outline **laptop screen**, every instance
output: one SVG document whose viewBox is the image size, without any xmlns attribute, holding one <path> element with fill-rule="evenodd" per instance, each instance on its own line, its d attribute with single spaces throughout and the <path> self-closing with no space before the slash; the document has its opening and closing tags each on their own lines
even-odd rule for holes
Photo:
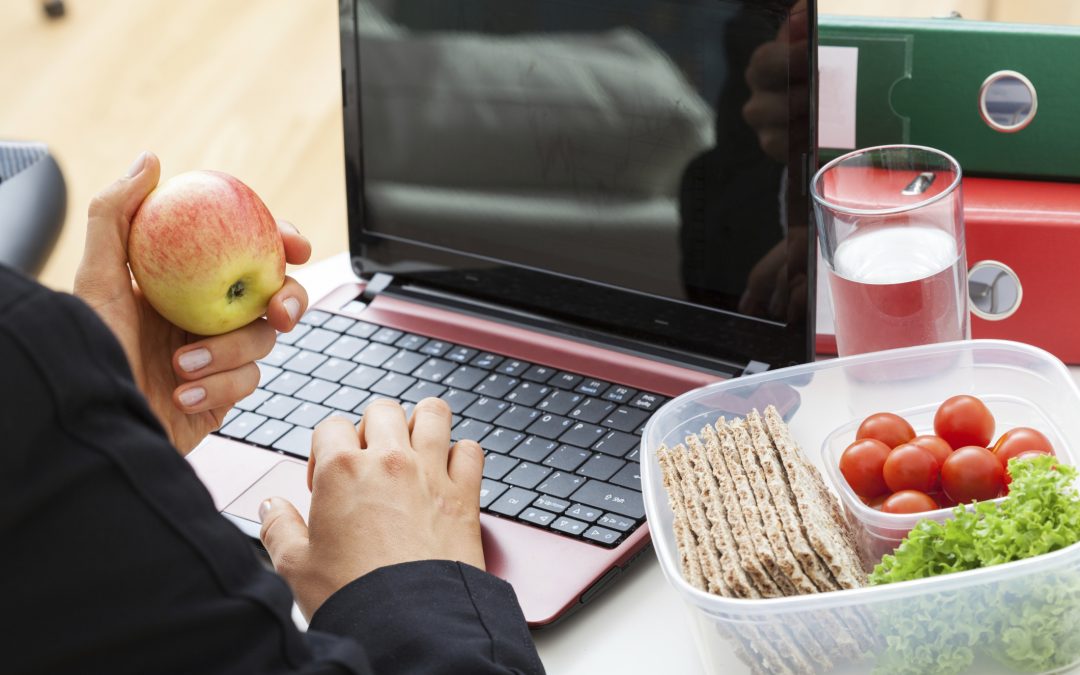
<svg viewBox="0 0 1080 675">
<path fill-rule="evenodd" d="M 802 0 L 359 0 L 342 2 L 342 38 L 351 249 L 360 273 L 392 272 L 399 281 L 472 298 L 728 363 L 763 361 L 775 366 L 806 360 L 810 356 L 813 241 L 806 190 L 812 156 L 813 6 Z"/>
</svg>

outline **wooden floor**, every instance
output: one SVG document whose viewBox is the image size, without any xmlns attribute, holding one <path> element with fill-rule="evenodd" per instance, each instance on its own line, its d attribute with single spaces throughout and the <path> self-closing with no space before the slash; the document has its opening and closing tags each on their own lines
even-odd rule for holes
<svg viewBox="0 0 1080 675">
<path fill-rule="evenodd" d="M 55 23 L 46 20 L 37 0 L 1 0 L 0 17 L 0 138 L 46 141 L 64 168 L 69 188 L 69 211 L 64 233 L 41 279 L 54 288 L 69 289 L 82 248 L 86 204 L 95 192 L 121 174 L 140 150 L 151 149 L 161 156 L 165 177 L 193 168 L 212 168 L 232 173 L 254 187 L 277 216 L 292 220 L 313 242 L 315 260 L 343 250 L 347 247 L 336 1 L 325 0 L 66 0 L 68 15 Z M 820 0 L 822 12 L 940 15 L 957 8 L 970 18 L 1076 22 L 1080 13 L 1070 0 L 889 0 Z"/>
</svg>

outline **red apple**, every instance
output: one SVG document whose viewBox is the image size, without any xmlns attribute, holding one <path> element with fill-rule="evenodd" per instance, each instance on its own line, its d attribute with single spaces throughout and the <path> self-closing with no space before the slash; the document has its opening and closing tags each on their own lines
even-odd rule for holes
<svg viewBox="0 0 1080 675">
<path fill-rule="evenodd" d="M 178 175 L 161 185 L 146 198 L 132 220 L 128 243 L 129 264 L 139 287 L 151 305 L 170 322 L 189 332 L 201 335 L 217 335 L 243 326 L 263 315 L 271 298 L 284 284 L 285 249 L 274 218 L 257 195 L 237 178 L 216 171 L 194 171 Z"/>
</svg>

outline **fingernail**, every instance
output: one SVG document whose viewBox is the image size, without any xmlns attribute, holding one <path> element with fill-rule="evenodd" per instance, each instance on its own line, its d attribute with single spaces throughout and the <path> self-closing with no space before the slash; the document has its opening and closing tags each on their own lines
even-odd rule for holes
<svg viewBox="0 0 1080 675">
<path fill-rule="evenodd" d="M 291 297 L 284 300 L 283 304 L 287 313 L 291 320 L 295 322 L 298 319 L 300 310 L 300 302 L 297 298 Z"/>
<path fill-rule="evenodd" d="M 183 390 L 179 395 L 179 399 L 182 405 L 186 407 L 191 407 L 196 405 L 204 400 L 206 396 L 206 392 L 204 388 L 200 387 L 194 387 Z"/>
<path fill-rule="evenodd" d="M 125 177 L 130 179 L 138 175 L 144 168 L 148 154 L 146 151 L 143 151 L 130 166 Z"/>
<path fill-rule="evenodd" d="M 205 367 L 211 362 L 212 358 L 210 351 L 205 348 L 199 348 L 181 354 L 178 358 L 179 366 L 186 372 L 193 372 Z"/>
<path fill-rule="evenodd" d="M 297 227 L 292 223 L 288 221 L 282 220 L 278 222 L 297 235 L 303 236 L 299 231 Z"/>
<path fill-rule="evenodd" d="M 269 514 L 273 507 L 272 500 L 266 499 L 260 503 L 258 510 L 258 514 L 261 522 L 265 520 L 266 516 Z"/>
</svg>

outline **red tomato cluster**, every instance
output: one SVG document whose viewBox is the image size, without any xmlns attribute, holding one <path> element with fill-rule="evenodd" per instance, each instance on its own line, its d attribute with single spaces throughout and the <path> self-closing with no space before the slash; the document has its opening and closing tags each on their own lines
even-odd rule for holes
<svg viewBox="0 0 1080 675">
<path fill-rule="evenodd" d="M 1054 454 L 1053 448 L 1045 435 L 1035 429 L 1020 427 L 1007 431 L 990 447 L 996 425 L 993 416 L 982 400 L 972 396 L 960 395 L 947 399 L 936 411 L 934 419 L 934 435 L 918 435 L 906 420 L 892 413 L 877 413 L 866 418 L 859 427 L 855 441 L 843 453 L 840 460 L 841 473 L 855 492 L 867 505 L 888 513 L 919 513 L 957 504 L 993 499 L 1007 493 L 1009 480 L 1006 470 L 1009 459 L 1030 454 Z"/>
</svg>

